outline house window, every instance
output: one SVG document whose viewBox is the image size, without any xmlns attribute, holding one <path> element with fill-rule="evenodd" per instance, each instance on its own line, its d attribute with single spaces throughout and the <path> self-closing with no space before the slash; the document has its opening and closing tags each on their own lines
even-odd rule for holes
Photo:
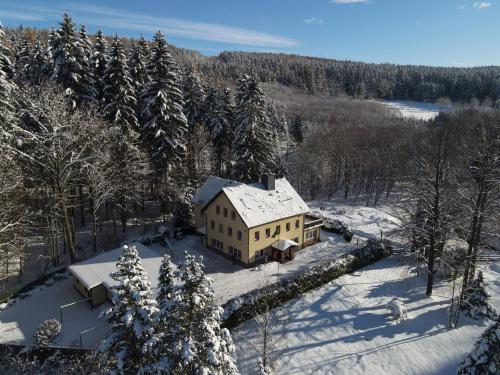
<svg viewBox="0 0 500 375">
<path fill-rule="evenodd" d="M 228 236 L 231 237 L 232 237 L 233 232 L 232 227 L 228 227 Z"/>
<path fill-rule="evenodd" d="M 286 223 L 286 230 L 287 232 L 290 231 L 290 223 Z"/>
<path fill-rule="evenodd" d="M 299 243 L 299 238 L 297 237 L 293 239 L 294 242 Z"/>
<path fill-rule="evenodd" d="M 241 258 L 241 251 L 239 250 L 237 250 L 237 257 L 240 258 Z"/>
<path fill-rule="evenodd" d="M 213 247 L 217 247 L 217 240 L 216 240 L 212 238 L 211 243 L 211 244 Z"/>
<path fill-rule="evenodd" d="M 231 213 L 231 219 L 234 220 L 236 219 L 236 214 L 234 210 L 232 210 Z"/>
<path fill-rule="evenodd" d="M 216 205 L 216 215 L 220 215 L 220 206 L 218 205 Z"/>
<path fill-rule="evenodd" d="M 269 238 L 271 234 L 270 232 L 270 228 L 266 228 L 265 234 L 267 239 L 268 238 Z"/>
<path fill-rule="evenodd" d="M 238 230 L 237 233 L 237 239 L 241 241 L 242 239 L 242 232 Z"/>
<path fill-rule="evenodd" d="M 276 228 L 276 232 L 275 230 L 276 235 L 279 235 L 280 233 L 281 228 L 280 225 L 277 225 Z"/>
<path fill-rule="evenodd" d="M 225 206 L 223 209 L 223 216 L 226 217 L 228 216 L 228 210 Z"/>
<path fill-rule="evenodd" d="M 223 233 L 223 225 L 221 222 L 219 225 L 219 232 L 222 233 Z"/>
<path fill-rule="evenodd" d="M 215 221 L 213 220 L 212 219 L 210 225 L 212 230 L 215 229 Z"/>
<path fill-rule="evenodd" d="M 297 220 L 295 222 L 295 228 L 299 228 L 300 226 L 300 222 L 301 221 Z"/>
<path fill-rule="evenodd" d="M 257 231 L 255 233 L 255 241 L 259 241 L 260 237 L 260 233 L 261 232 Z"/>
</svg>

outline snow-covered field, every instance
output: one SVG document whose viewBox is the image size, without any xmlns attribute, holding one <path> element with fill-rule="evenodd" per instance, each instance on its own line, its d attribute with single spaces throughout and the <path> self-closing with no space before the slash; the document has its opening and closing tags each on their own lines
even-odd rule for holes
<svg viewBox="0 0 500 375">
<path fill-rule="evenodd" d="M 429 103 L 413 101 L 401 101 L 377 100 L 376 102 L 381 104 L 397 113 L 401 116 L 405 118 L 411 118 L 421 120 L 431 120 L 437 116 L 440 112 L 445 111 L 449 111 L 450 107 L 439 104 L 433 103 Z"/>
<path fill-rule="evenodd" d="M 461 317 L 459 329 L 449 329 L 447 309 L 450 302 L 451 291 L 449 284 L 437 284 L 432 298 L 425 295 L 425 279 L 407 274 L 407 268 L 396 258 L 391 258 L 379 262 L 351 275 L 346 275 L 325 286 L 288 303 L 276 312 L 280 319 L 276 326 L 276 333 L 279 337 L 275 374 L 388 374 L 436 374 L 443 375 L 454 374 L 464 353 L 469 351 L 488 324 Z M 255 321 L 249 321 L 232 333 L 236 344 L 237 363 L 242 374 L 257 374 L 257 358 L 252 346 L 255 342 Z M 488 266 L 484 273 L 489 283 L 489 291 L 493 296 L 492 303 L 498 309 L 500 305 L 500 263 Z M 390 320 L 386 305 L 393 297 L 398 297 L 406 303 L 408 311 L 408 319 L 396 324 Z"/>
</svg>

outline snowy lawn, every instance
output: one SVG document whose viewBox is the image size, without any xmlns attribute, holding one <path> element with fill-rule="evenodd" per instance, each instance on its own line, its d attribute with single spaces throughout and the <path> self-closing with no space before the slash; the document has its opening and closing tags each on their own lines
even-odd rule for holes
<svg viewBox="0 0 500 375">
<path fill-rule="evenodd" d="M 198 236 L 187 236 L 179 241 L 172 240 L 174 248 L 171 253 L 173 262 L 177 264 L 184 258 L 184 252 L 204 256 L 205 271 L 212 278 L 217 304 L 223 304 L 228 300 L 282 278 L 286 278 L 298 272 L 323 262 L 327 259 L 339 256 L 357 247 L 355 238 L 349 245 L 340 236 L 322 231 L 322 242 L 306 248 L 297 253 L 294 260 L 285 264 L 274 262 L 249 269 L 244 268 L 221 256 L 204 248 Z M 82 296 L 75 290 L 70 279 L 57 282 L 52 286 L 33 290 L 30 296 L 24 299 L 17 299 L 16 303 L 5 311 L 0 311 L 0 342 L 31 343 L 31 338 L 39 324 L 44 320 L 52 318 L 59 319 L 59 306 L 81 300 Z M 377 209 L 359 206 L 354 207 L 335 203 L 328 205 L 324 212 L 348 223 L 360 240 L 380 236 L 380 227 L 389 234 L 399 223 L 397 219 Z M 56 341 L 57 345 L 68 346 L 79 342 L 79 332 L 105 324 L 98 316 L 103 307 L 92 311 L 86 302 L 65 310 L 63 318 L 62 333 Z M 101 328 L 82 337 L 84 346 L 92 345 L 105 335 L 107 329 Z M 166 247 L 155 243 L 151 248 L 161 255 L 166 251 Z M 319 203 L 311 203 L 311 209 L 319 208 Z"/>
<path fill-rule="evenodd" d="M 344 276 L 327 285 L 286 304 L 275 312 L 280 318 L 275 331 L 279 338 L 276 374 L 443 374 L 454 374 L 464 353 L 469 351 L 486 327 L 487 323 L 461 318 L 459 329 L 449 330 L 447 310 L 451 294 L 450 285 L 443 283 L 437 284 L 432 298 L 425 295 L 425 280 L 408 274 L 406 267 L 396 258 L 389 258 L 372 265 L 359 272 Z M 257 358 L 251 346 L 255 341 L 255 321 L 250 321 L 233 331 L 238 365 L 243 374 L 256 374 Z M 500 305 L 500 264 L 489 265 L 485 270 L 493 305 L 498 309 Z M 408 319 L 398 324 L 391 320 L 386 305 L 394 297 L 400 298 L 407 305 Z"/>
<path fill-rule="evenodd" d="M 453 108 L 451 106 L 443 105 L 435 103 L 430 103 L 414 101 L 392 100 L 376 100 L 375 102 L 383 105 L 389 109 L 393 111 L 403 118 L 407 118 L 428 121 L 426 120 L 431 120 L 438 116 L 439 112 L 445 111 L 449 111 Z"/>
</svg>

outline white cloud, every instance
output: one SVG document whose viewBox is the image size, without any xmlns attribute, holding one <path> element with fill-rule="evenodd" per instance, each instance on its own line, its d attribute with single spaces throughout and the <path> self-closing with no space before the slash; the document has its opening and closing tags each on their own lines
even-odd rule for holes
<svg viewBox="0 0 500 375">
<path fill-rule="evenodd" d="M 55 4 L 53 9 L 37 9 L 31 8 L 30 11 L 37 16 L 57 12 L 62 16 L 62 12 L 69 12 L 77 22 L 100 27 L 130 30 L 141 32 L 154 32 L 161 30 L 168 35 L 183 37 L 192 39 L 226 43 L 239 45 L 269 47 L 284 48 L 297 46 L 299 42 L 295 39 L 267 33 L 218 24 L 191 21 L 182 19 L 161 17 L 129 12 L 121 9 L 85 3 L 67 3 L 63 5 Z M 16 11 L 29 10 L 20 4 Z"/>
<path fill-rule="evenodd" d="M 323 24 L 323 20 L 319 18 L 314 17 L 310 17 L 306 19 L 305 18 L 304 23 L 309 24 L 317 25 L 318 26 L 322 26 Z"/>
<path fill-rule="evenodd" d="M 32 21 L 43 20 L 43 17 L 34 15 L 27 14 L 26 12 L 11 11 L 7 10 L 0 9 L 0 19 L 17 20 L 27 20 Z"/>
<path fill-rule="evenodd" d="M 331 3 L 340 4 L 346 4 L 363 3 L 369 3 L 369 0 L 330 0 Z"/>
<path fill-rule="evenodd" d="M 473 4 L 474 8 L 483 9 L 489 8 L 492 4 L 489 2 L 474 2 Z"/>
</svg>

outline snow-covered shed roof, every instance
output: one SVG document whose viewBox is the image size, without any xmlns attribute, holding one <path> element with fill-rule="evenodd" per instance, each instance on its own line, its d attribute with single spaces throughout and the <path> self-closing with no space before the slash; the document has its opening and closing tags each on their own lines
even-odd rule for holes
<svg viewBox="0 0 500 375">
<path fill-rule="evenodd" d="M 118 248 L 98 255 L 94 257 L 72 265 L 68 268 L 69 272 L 77 278 L 89 290 L 101 284 L 103 284 L 108 289 L 118 283 L 110 277 L 110 274 L 116 271 L 116 264 L 122 253 L 122 248 Z M 144 268 L 148 275 L 152 288 L 156 288 L 158 284 L 158 279 L 159 271 L 162 260 L 162 256 L 140 243 L 135 242 L 129 246 L 135 246 L 141 259 Z"/>
<path fill-rule="evenodd" d="M 209 176 L 203 185 L 199 189 L 196 193 L 193 198 L 193 203 L 199 204 L 203 206 L 208 202 L 216 195 L 225 187 L 230 186 L 234 186 L 239 184 L 238 182 L 234 181 L 213 176 Z"/>
<path fill-rule="evenodd" d="M 310 210 L 307 205 L 295 190 L 285 178 L 275 179 L 275 190 L 266 190 L 265 186 L 261 183 L 241 184 L 225 187 L 222 190 L 225 194 L 248 228 L 253 227 L 300 214 L 306 213 Z"/>
<path fill-rule="evenodd" d="M 272 245 L 272 247 L 278 250 L 283 251 L 284 251 L 294 246 L 298 246 L 299 244 L 289 239 L 283 239 L 275 241 Z"/>
</svg>

